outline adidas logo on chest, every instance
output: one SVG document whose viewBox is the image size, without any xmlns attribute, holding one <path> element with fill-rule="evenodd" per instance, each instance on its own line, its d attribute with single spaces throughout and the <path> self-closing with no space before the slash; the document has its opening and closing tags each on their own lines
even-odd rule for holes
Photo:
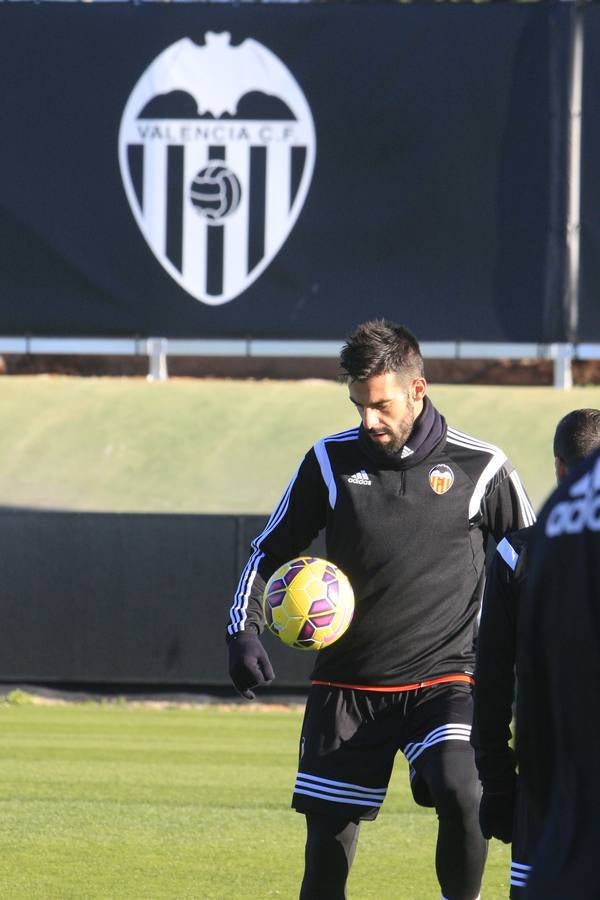
<svg viewBox="0 0 600 900">
<path fill-rule="evenodd" d="M 347 478 L 348 483 L 370 486 L 372 483 L 366 471 L 363 469 Z"/>
</svg>

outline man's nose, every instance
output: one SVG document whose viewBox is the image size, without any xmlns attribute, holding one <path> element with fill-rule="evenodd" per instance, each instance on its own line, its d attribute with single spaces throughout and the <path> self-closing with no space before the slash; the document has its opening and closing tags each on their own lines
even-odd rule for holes
<svg viewBox="0 0 600 900">
<path fill-rule="evenodd" d="M 377 410 L 371 409 L 365 406 L 363 414 L 363 425 L 366 430 L 369 430 L 375 428 L 379 425 L 379 416 Z"/>
</svg>

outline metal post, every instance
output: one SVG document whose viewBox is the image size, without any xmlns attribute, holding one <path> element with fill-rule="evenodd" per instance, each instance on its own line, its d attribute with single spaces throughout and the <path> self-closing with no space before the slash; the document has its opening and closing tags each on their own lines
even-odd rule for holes
<svg viewBox="0 0 600 900">
<path fill-rule="evenodd" d="M 149 338 L 146 343 L 146 350 L 149 357 L 149 372 L 146 379 L 151 382 L 158 381 L 164 381 L 168 379 L 167 362 L 167 357 L 168 341 L 164 338 Z"/>
<path fill-rule="evenodd" d="M 550 350 L 553 361 L 554 381 L 553 379 L 554 387 L 558 389 L 571 389 L 573 386 L 572 365 L 572 361 L 574 354 L 574 348 L 572 344 L 551 344 Z"/>
<path fill-rule="evenodd" d="M 566 266 L 564 290 L 564 305 L 566 324 L 566 338 L 572 343 L 578 342 L 579 310 L 580 249 L 581 175 L 582 88 L 583 84 L 584 31 L 583 8 L 581 0 L 564 0 L 570 3 L 569 18 L 570 41 L 568 65 L 568 124 L 566 157 L 567 178 L 566 257 Z"/>
</svg>

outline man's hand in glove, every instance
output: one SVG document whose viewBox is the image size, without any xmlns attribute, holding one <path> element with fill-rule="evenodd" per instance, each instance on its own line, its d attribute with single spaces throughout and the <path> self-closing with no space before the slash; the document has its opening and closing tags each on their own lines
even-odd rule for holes
<svg viewBox="0 0 600 900">
<path fill-rule="evenodd" d="M 253 632 L 245 631 L 228 636 L 227 640 L 229 652 L 229 675 L 237 691 L 245 698 L 249 700 L 256 699 L 252 688 L 269 684 L 275 677 L 270 660 L 257 634 Z"/>
<path fill-rule="evenodd" d="M 487 839 L 494 837 L 505 843 L 511 843 L 513 836 L 513 823 L 515 796 L 514 785 L 503 790 L 497 791 L 488 791 L 484 788 L 480 804 L 479 815 L 480 826 L 483 836 Z"/>
</svg>

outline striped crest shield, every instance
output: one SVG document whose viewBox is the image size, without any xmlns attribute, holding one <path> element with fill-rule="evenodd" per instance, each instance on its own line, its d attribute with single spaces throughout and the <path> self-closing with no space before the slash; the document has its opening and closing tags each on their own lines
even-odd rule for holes
<svg viewBox="0 0 600 900">
<path fill-rule="evenodd" d="M 451 468 L 444 464 L 438 464 L 429 471 L 428 477 L 430 486 L 434 492 L 441 495 L 446 493 L 452 487 L 454 480 L 454 474 Z"/>
<path fill-rule="evenodd" d="M 314 167 L 316 145 L 314 125 L 310 109 L 300 87 L 286 66 L 268 49 L 251 38 L 231 47 L 229 33 L 207 33 L 201 46 L 186 37 L 166 48 L 147 68 L 134 87 L 123 112 L 119 136 L 119 160 L 124 187 L 132 212 L 151 250 L 169 274 L 193 297 L 209 305 L 221 305 L 242 294 L 261 274 L 280 249 L 294 225 L 306 199 Z"/>
</svg>

